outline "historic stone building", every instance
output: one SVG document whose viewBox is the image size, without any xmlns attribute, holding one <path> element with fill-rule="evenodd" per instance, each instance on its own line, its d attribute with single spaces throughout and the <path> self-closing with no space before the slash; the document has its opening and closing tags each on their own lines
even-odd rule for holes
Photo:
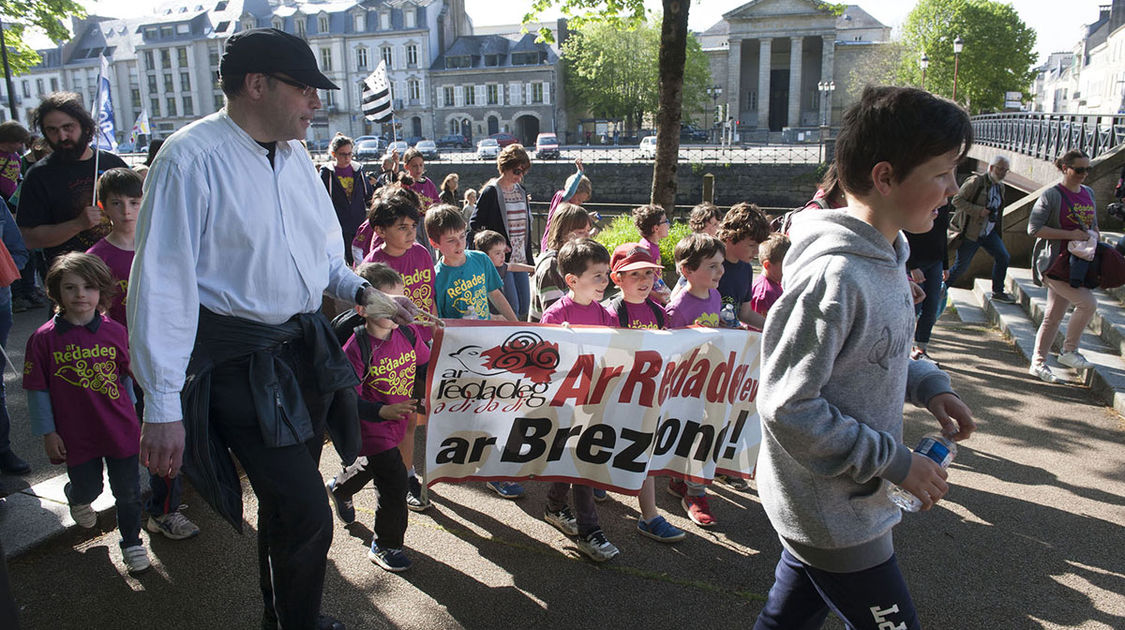
<svg viewBox="0 0 1125 630">
<path fill-rule="evenodd" d="M 1110 4 L 1100 5 L 1097 20 L 1085 26 L 1071 51 L 1056 52 L 1049 55 L 1048 60 L 1036 69 L 1037 74 L 1033 88 L 1033 111 L 1081 114 L 1113 114 L 1125 112 L 1125 20 L 1125 0 L 1115 0 Z"/>
<path fill-rule="evenodd" d="M 754 0 L 725 14 L 722 20 L 700 35 L 701 44 L 710 61 L 712 77 L 723 92 L 719 102 L 726 103 L 730 118 L 735 120 L 744 138 L 759 139 L 768 131 L 779 132 L 786 128 L 814 128 L 827 121 L 838 120 L 839 112 L 854 100 L 855 95 L 847 91 L 850 74 L 876 46 L 889 40 L 890 28 L 880 23 L 858 6 L 849 4 L 839 16 L 816 0 Z M 834 82 L 836 88 L 830 108 L 818 87 L 821 82 Z"/>
</svg>

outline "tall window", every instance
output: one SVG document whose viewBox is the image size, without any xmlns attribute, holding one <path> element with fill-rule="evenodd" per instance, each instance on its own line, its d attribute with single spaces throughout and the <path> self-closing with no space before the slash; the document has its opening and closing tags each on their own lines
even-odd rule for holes
<svg viewBox="0 0 1125 630">
<path fill-rule="evenodd" d="M 174 87 L 173 78 L 171 73 L 166 73 L 163 75 L 164 79 L 164 91 L 170 93 L 174 91 Z"/>
<path fill-rule="evenodd" d="M 144 52 L 145 66 L 145 70 L 151 70 L 155 69 L 155 61 L 153 51 L 149 50 Z"/>
<path fill-rule="evenodd" d="M 322 71 L 332 71 L 332 61 L 331 48 L 320 48 L 320 58 Z"/>
<path fill-rule="evenodd" d="M 499 94 L 498 85 L 494 84 L 487 85 L 487 105 L 495 105 L 499 103 Z"/>
<path fill-rule="evenodd" d="M 416 11 L 409 8 L 404 11 L 405 27 L 408 28 L 416 28 Z"/>
<path fill-rule="evenodd" d="M 178 47 L 177 50 L 177 59 L 179 67 L 184 68 L 188 66 L 188 51 L 186 47 Z"/>
<path fill-rule="evenodd" d="M 183 116 L 193 116 L 194 112 L 193 101 L 191 96 L 182 96 L 183 112 Z"/>
<path fill-rule="evenodd" d="M 59 87 L 58 79 L 54 77 L 50 78 L 51 92 L 58 91 Z"/>
<path fill-rule="evenodd" d="M 154 97 L 150 99 L 150 115 L 158 118 L 161 114 L 160 106 L 160 102 L 159 98 Z"/>
<path fill-rule="evenodd" d="M 455 98 L 454 87 L 443 87 L 443 99 L 445 107 L 454 107 Z"/>
<path fill-rule="evenodd" d="M 542 103 L 544 99 L 543 98 L 543 83 L 532 83 L 532 103 Z"/>
<path fill-rule="evenodd" d="M 358 13 L 354 15 L 354 30 L 357 32 L 364 32 L 366 29 L 366 17 L 365 13 Z"/>
<path fill-rule="evenodd" d="M 334 105 L 334 91 L 330 90 L 322 90 L 321 93 L 321 99 L 322 103 L 325 107 L 329 107 Z"/>
<path fill-rule="evenodd" d="M 380 26 L 380 30 L 391 30 L 391 17 L 389 12 L 385 11 L 380 13 L 379 20 Z"/>
<path fill-rule="evenodd" d="M 283 19 L 279 17 L 275 17 L 272 21 L 271 26 L 275 29 L 280 30 L 284 30 Z"/>
<path fill-rule="evenodd" d="M 29 80 L 22 80 L 22 93 L 24 98 L 30 98 L 31 96 Z"/>
<path fill-rule="evenodd" d="M 384 46 L 381 50 L 382 58 L 386 65 L 388 69 L 393 66 L 392 61 L 392 49 L 388 46 Z"/>
<path fill-rule="evenodd" d="M 406 46 L 406 50 L 407 62 L 408 67 L 415 67 L 417 64 L 417 46 L 412 44 Z"/>
<path fill-rule="evenodd" d="M 141 93 L 138 88 L 131 88 L 131 100 L 133 109 L 137 109 L 139 110 L 142 106 L 142 102 Z"/>
<path fill-rule="evenodd" d="M 221 51 L 220 47 L 217 43 L 216 45 L 209 46 L 209 63 L 210 67 L 215 68 L 219 66 Z"/>
<path fill-rule="evenodd" d="M 155 94 L 158 88 L 157 85 L 157 80 L 155 75 L 148 75 L 147 80 L 148 90 L 150 94 Z"/>
<path fill-rule="evenodd" d="M 42 78 L 38 78 L 36 81 L 36 87 L 37 93 L 41 98 L 44 94 L 44 83 Z"/>
<path fill-rule="evenodd" d="M 420 100 L 420 81 L 413 79 L 408 82 L 409 92 L 409 97 L 412 101 L 416 101 Z"/>
<path fill-rule="evenodd" d="M 362 70 L 366 69 L 368 65 L 368 53 L 367 48 L 361 47 L 356 49 L 356 55 L 357 69 Z"/>
<path fill-rule="evenodd" d="M 191 88 L 190 74 L 186 72 L 182 72 L 180 75 L 181 81 L 181 90 L 185 92 L 190 92 Z"/>
<path fill-rule="evenodd" d="M 328 16 L 322 16 L 324 15 L 318 17 L 318 33 L 328 33 L 330 29 Z"/>
<path fill-rule="evenodd" d="M 169 68 L 171 65 L 170 57 L 170 53 L 169 49 L 165 48 L 160 50 L 160 55 L 161 67 L 165 68 Z"/>
<path fill-rule="evenodd" d="M 463 86 L 463 92 L 464 102 L 466 106 L 476 105 L 475 92 L 475 87 L 471 85 Z"/>
<path fill-rule="evenodd" d="M 167 116 L 172 117 L 177 117 L 177 110 L 176 99 L 173 97 L 167 97 L 166 102 Z"/>
<path fill-rule="evenodd" d="M 303 38 L 306 36 L 307 28 L 307 18 L 298 14 L 295 17 L 295 28 L 297 36 Z"/>
</svg>

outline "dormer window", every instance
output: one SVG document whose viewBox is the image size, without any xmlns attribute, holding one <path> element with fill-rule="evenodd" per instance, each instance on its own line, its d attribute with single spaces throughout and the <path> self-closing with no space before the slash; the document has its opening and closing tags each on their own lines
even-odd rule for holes
<svg viewBox="0 0 1125 630">
<path fill-rule="evenodd" d="M 354 28 L 355 32 L 362 32 L 366 31 L 366 14 L 361 12 L 354 15 Z"/>
<path fill-rule="evenodd" d="M 485 65 L 490 67 L 494 67 L 499 65 L 499 55 L 493 54 L 485 55 Z"/>
<path fill-rule="evenodd" d="M 300 15 L 296 15 L 294 19 L 295 23 L 296 36 L 303 38 L 306 36 L 307 26 L 306 18 Z"/>
<path fill-rule="evenodd" d="M 284 30 L 284 26 L 283 19 L 279 18 L 275 18 L 272 22 L 272 28 L 279 30 Z"/>
<path fill-rule="evenodd" d="M 412 9 L 408 9 L 404 12 L 405 26 L 407 28 L 416 28 L 416 11 Z"/>
<path fill-rule="evenodd" d="M 323 34 L 324 33 L 328 33 L 330 29 L 330 23 L 328 15 L 322 15 L 318 17 L 318 32 Z"/>
<path fill-rule="evenodd" d="M 385 11 L 380 13 L 379 18 L 379 22 L 380 30 L 391 30 L 391 17 L 389 12 Z"/>
</svg>

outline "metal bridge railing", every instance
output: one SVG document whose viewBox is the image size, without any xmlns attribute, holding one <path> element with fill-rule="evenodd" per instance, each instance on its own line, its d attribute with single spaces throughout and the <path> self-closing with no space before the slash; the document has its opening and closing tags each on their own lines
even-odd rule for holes
<svg viewBox="0 0 1125 630">
<path fill-rule="evenodd" d="M 1125 143 L 1125 115 L 1109 114 L 1019 113 L 988 114 L 971 117 L 976 143 L 1046 160 L 1053 160 L 1066 151 L 1073 149 L 1083 150 L 1090 158 L 1095 158 Z"/>
</svg>

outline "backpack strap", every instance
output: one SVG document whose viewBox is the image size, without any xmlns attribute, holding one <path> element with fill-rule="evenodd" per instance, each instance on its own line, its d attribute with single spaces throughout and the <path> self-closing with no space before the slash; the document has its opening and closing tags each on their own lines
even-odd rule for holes
<svg viewBox="0 0 1125 630">
<path fill-rule="evenodd" d="M 619 325 L 622 328 L 628 328 L 628 317 L 626 305 L 622 295 L 619 295 L 610 300 L 608 307 L 609 306 L 617 316 Z"/>
<path fill-rule="evenodd" d="M 372 353 L 371 342 L 366 330 L 365 325 L 361 324 L 353 329 L 353 333 L 360 348 L 362 361 L 364 366 L 365 372 L 370 365 Z"/>
<path fill-rule="evenodd" d="M 665 327 L 665 314 L 662 308 L 658 305 L 650 298 L 646 298 L 646 302 L 649 306 L 653 313 L 655 318 L 657 321 L 659 329 L 663 330 Z"/>
<path fill-rule="evenodd" d="M 410 326 L 405 325 L 401 325 L 397 328 L 404 336 L 412 347 L 416 344 L 416 340 L 417 338 L 413 328 Z"/>
</svg>

